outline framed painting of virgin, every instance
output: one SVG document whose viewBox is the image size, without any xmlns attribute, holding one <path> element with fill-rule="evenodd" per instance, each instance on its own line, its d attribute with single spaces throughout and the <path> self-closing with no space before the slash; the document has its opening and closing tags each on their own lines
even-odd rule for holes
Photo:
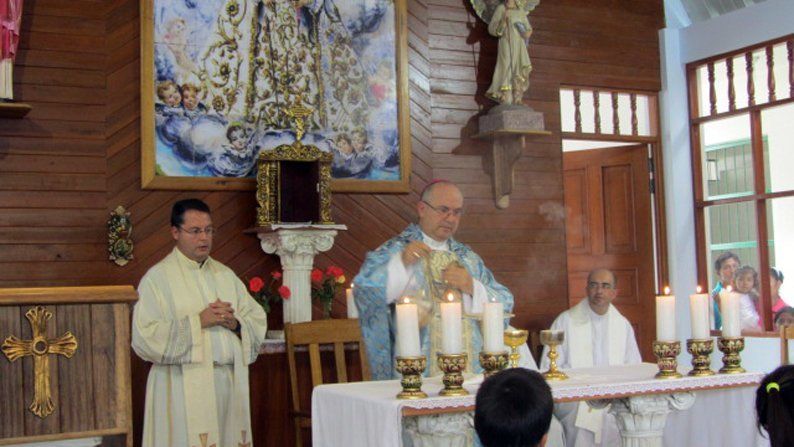
<svg viewBox="0 0 794 447">
<path fill-rule="evenodd" d="M 336 192 L 408 192 L 411 150 L 408 112 L 406 0 L 141 0 L 142 62 L 141 91 L 142 187 L 146 189 L 255 189 L 256 161 L 260 153 L 296 141 L 295 109 L 310 111 L 302 120 L 305 131 L 302 142 L 333 154 L 331 187 Z"/>
</svg>

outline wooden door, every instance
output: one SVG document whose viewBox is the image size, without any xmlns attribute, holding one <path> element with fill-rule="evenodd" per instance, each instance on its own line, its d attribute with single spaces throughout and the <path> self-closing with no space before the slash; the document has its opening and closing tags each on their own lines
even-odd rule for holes
<svg viewBox="0 0 794 447">
<path fill-rule="evenodd" d="M 618 280 L 618 294 L 614 303 L 620 311 L 633 325 L 644 360 L 652 361 L 651 343 L 655 337 L 655 315 L 654 298 L 655 290 L 653 237 L 647 147 L 642 145 L 569 152 L 563 154 L 564 180 L 564 195 L 566 210 L 566 229 L 569 303 L 572 307 L 587 295 L 585 290 L 588 272 L 595 268 L 603 267 L 614 271 Z"/>
</svg>

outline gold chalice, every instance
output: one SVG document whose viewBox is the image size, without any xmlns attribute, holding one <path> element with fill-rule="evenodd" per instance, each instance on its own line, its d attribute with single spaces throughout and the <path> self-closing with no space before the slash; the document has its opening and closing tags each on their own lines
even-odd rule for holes
<svg viewBox="0 0 794 447">
<path fill-rule="evenodd" d="M 518 367 L 520 356 L 518 352 L 519 347 L 527 342 L 528 334 L 528 330 L 512 329 L 504 331 L 504 343 L 511 348 L 510 361 L 510 367 L 514 368 Z"/>
<path fill-rule="evenodd" d="M 550 360 L 549 370 L 542 374 L 546 380 L 552 381 L 555 380 L 565 380 L 569 377 L 564 373 L 558 370 L 556 359 L 558 358 L 558 354 L 556 351 L 556 347 L 564 341 L 564 331 L 558 330 L 542 330 L 540 333 L 540 340 L 542 344 L 549 347 L 548 357 Z"/>
</svg>

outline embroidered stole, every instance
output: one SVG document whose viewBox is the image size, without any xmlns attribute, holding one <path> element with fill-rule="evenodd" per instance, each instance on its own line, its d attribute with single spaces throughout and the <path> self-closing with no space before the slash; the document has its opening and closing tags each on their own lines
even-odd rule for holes
<svg viewBox="0 0 794 447">
<path fill-rule="evenodd" d="M 570 310 L 570 325 L 567 336 L 569 336 L 570 363 L 572 368 L 585 368 L 594 366 L 593 351 L 593 341 L 603 344 L 603 340 L 593 340 L 593 329 L 588 300 L 585 298 Z M 610 305 L 607 315 L 608 359 L 609 365 L 619 365 L 624 363 L 626 347 L 627 328 L 621 316 L 614 306 Z M 594 433 L 596 443 L 600 443 L 603 420 L 603 414 L 607 409 L 593 409 L 585 402 L 580 402 L 578 407 L 575 426 L 588 430 Z"/>
</svg>

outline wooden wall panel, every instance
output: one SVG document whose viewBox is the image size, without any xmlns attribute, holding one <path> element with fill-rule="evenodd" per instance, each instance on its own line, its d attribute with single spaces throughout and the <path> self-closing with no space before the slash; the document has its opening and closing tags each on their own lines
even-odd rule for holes
<svg viewBox="0 0 794 447">
<path fill-rule="evenodd" d="M 21 48 L 14 73 L 17 99 L 31 103 L 34 109 L 24 121 L 0 120 L 0 286 L 136 284 L 147 269 L 173 248 L 168 229 L 170 206 L 175 200 L 195 196 L 211 204 L 219 231 L 213 254 L 243 277 L 265 274 L 279 265 L 276 258 L 262 254 L 255 237 L 240 233 L 254 222 L 254 198 L 249 192 L 173 191 L 144 191 L 140 189 L 139 0 L 33 0 L 26 2 Z M 411 193 L 402 195 L 350 194 L 334 196 L 333 219 L 350 227 L 338 236 L 335 248 L 317 258 L 317 266 L 340 265 L 351 279 L 367 253 L 415 219 L 414 205 L 423 186 L 434 177 L 458 181 L 466 197 L 467 210 L 457 237 L 477 250 L 498 278 L 516 294 L 516 326 L 538 331 L 567 306 L 564 222 L 560 217 L 563 201 L 558 86 L 571 83 L 617 88 L 658 90 L 660 85 L 657 31 L 663 24 L 661 0 L 624 1 L 598 0 L 544 0 L 530 16 L 534 29 L 530 50 L 534 70 L 524 102 L 543 113 L 551 136 L 530 139 L 516 167 L 516 184 L 510 208 L 498 211 L 493 204 L 487 143 L 470 137 L 477 132 L 477 118 L 494 104 L 484 97 L 495 64 L 496 42 L 465 0 L 408 0 L 408 70 L 412 153 Z M 287 445 L 292 438 L 286 418 L 286 394 L 271 385 L 252 386 L 258 396 L 253 403 L 256 445 Z M 132 212 L 136 258 L 123 269 L 107 262 L 105 221 L 108 213 L 120 204 Z M 133 388 L 136 432 L 140 433 L 146 365 L 133 359 Z M 252 372 L 252 381 L 275 375 L 277 386 L 286 383 L 285 362 L 261 358 Z M 334 303 L 334 315 L 345 315 L 343 296 Z M 280 326 L 279 307 L 271 314 L 271 326 Z"/>
</svg>

